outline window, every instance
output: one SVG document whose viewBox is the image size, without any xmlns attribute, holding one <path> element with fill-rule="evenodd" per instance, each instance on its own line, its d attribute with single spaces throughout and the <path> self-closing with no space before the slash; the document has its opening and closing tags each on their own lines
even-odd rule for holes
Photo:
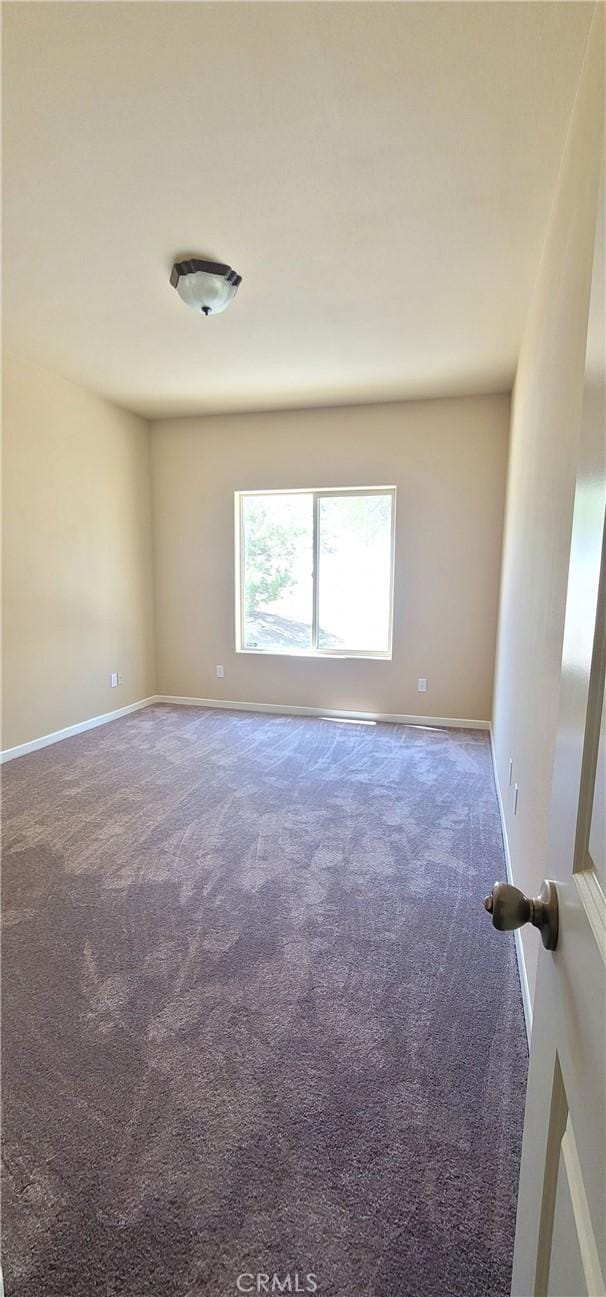
<svg viewBox="0 0 606 1297">
<path fill-rule="evenodd" d="M 391 657 L 395 486 L 364 489 L 251 492 L 236 492 L 236 517 L 238 568 L 236 598 L 237 647 L 238 651 Z"/>
</svg>

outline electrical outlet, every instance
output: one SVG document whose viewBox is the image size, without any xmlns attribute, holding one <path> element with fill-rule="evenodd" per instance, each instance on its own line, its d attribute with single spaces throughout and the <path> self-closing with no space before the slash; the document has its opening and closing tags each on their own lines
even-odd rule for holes
<svg viewBox="0 0 606 1297">
<path fill-rule="evenodd" d="M 418 678 L 418 682 L 417 686 L 418 692 L 426 692 L 428 683 L 426 678 Z"/>
<path fill-rule="evenodd" d="M 513 765 L 513 760 L 510 756 L 509 762 L 508 783 L 510 787 L 512 783 Z"/>
<path fill-rule="evenodd" d="M 518 795 L 519 791 L 517 783 L 514 786 L 514 791 L 513 812 L 515 817 L 517 815 L 518 801 Z"/>
<path fill-rule="evenodd" d="M 112 672 L 110 677 L 111 681 L 111 687 L 113 688 L 118 686 L 118 672 Z"/>
<path fill-rule="evenodd" d="M 224 678 L 224 669 L 223 665 L 217 665 L 216 668 L 216 672 L 217 678 Z"/>
</svg>

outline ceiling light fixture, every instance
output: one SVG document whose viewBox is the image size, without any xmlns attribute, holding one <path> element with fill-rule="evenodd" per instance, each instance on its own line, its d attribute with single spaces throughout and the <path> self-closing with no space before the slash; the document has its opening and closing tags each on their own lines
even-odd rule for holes
<svg viewBox="0 0 606 1297">
<path fill-rule="evenodd" d="M 206 315 L 216 314 L 225 310 L 235 296 L 242 279 L 232 268 L 227 265 L 193 257 L 173 264 L 170 278 L 170 282 L 184 302 L 195 310 L 200 311 Z"/>
</svg>

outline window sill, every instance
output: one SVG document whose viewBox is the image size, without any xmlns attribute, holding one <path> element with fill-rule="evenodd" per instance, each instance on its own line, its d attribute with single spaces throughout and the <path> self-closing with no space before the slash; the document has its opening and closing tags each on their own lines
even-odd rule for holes
<svg viewBox="0 0 606 1297">
<path fill-rule="evenodd" d="M 269 657 L 277 656 L 282 657 L 340 661 L 351 660 L 392 661 L 392 652 L 369 652 L 347 651 L 339 653 L 317 650 L 277 649 L 245 648 L 236 648 L 236 653 L 242 655 L 251 655 Z"/>
</svg>

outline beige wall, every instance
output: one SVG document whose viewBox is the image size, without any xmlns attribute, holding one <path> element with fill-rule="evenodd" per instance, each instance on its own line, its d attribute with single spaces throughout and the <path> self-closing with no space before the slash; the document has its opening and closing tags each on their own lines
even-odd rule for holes
<svg viewBox="0 0 606 1297">
<path fill-rule="evenodd" d="M 3 379 L 3 634 L 2 638 L 3 708 L 2 748 L 9 748 L 148 696 L 154 689 L 149 459 L 149 433 L 144 421 L 17 357 L 6 355 Z M 124 686 L 111 689 L 110 676 L 114 669 L 124 674 Z"/>
<path fill-rule="evenodd" d="M 490 718 L 508 435 L 509 398 L 488 397 L 298 412 L 225 416 L 165 421 L 151 425 L 154 516 L 158 690 L 162 694 L 485 720 Z M 234 616 L 234 490 L 255 488 L 352 486 L 394 484 L 398 487 L 393 660 L 340 660 L 236 654 Z M 428 694 L 417 693 L 417 677 L 428 677 Z M 217 680 L 215 666 L 224 664 L 225 680 Z"/>
<path fill-rule="evenodd" d="M 549 870 L 547 858 L 548 823 L 560 679 L 566 589 L 583 396 L 587 322 L 603 124 L 603 15 L 598 14 L 591 34 L 561 170 L 552 214 L 520 355 L 514 393 L 494 711 L 494 731 L 498 776 L 503 798 L 514 880 L 525 892 L 534 895 Z M 536 932 L 524 929 L 522 935 L 531 995 L 534 988 L 538 950 Z M 518 815 L 513 815 L 513 794 L 508 785 L 509 758 L 513 758 L 513 781 L 519 784 Z"/>
</svg>

